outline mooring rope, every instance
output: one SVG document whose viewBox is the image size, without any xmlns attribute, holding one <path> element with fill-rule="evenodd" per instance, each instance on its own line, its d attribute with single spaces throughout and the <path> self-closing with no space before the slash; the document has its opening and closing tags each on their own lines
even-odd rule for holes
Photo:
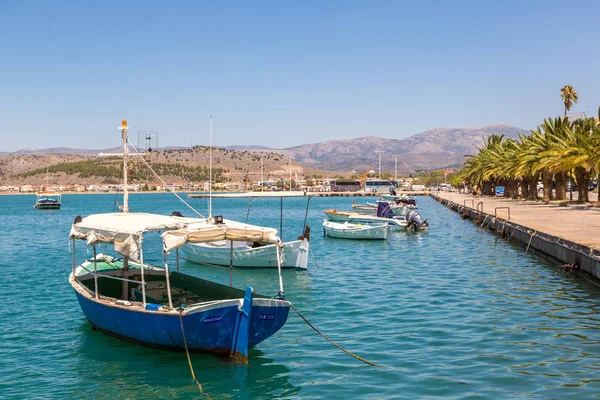
<svg viewBox="0 0 600 400">
<path fill-rule="evenodd" d="M 535 229 L 531 234 L 526 250 L 526 254 L 527 253 L 530 247 L 531 242 L 533 237 L 536 233 Z"/>
<path fill-rule="evenodd" d="M 480 224 L 480 228 L 481 226 L 482 228 L 485 223 L 488 217 L 487 214 L 481 225 Z"/>
<path fill-rule="evenodd" d="M 313 249 L 309 248 L 309 253 L 312 259 L 314 264 L 316 265 L 317 269 L 319 269 L 319 265 L 316 260 L 313 253 L 312 254 L 312 250 Z"/>
<path fill-rule="evenodd" d="M 195 376 L 195 375 L 191 360 L 187 345 L 182 318 L 182 311 L 180 310 L 178 314 L 180 321 L 180 322 L 182 333 L 183 340 L 188 362 L 193 380 L 197 385 L 200 393 L 204 395 L 203 391 L 202 386 Z"/>
<path fill-rule="evenodd" d="M 321 332 L 304 317 L 295 307 L 291 302 L 290 304 L 291 308 L 295 311 L 302 320 L 316 332 L 325 339 L 332 344 L 347 354 L 362 362 L 367 364 L 373 366 L 384 368 L 383 366 L 376 364 L 365 359 L 345 349 L 341 346 L 329 338 Z"/>
</svg>

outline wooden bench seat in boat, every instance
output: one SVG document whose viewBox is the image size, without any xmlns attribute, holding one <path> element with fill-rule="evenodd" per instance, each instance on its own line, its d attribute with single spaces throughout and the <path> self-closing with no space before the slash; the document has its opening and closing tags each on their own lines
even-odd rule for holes
<svg viewBox="0 0 600 400">
<path fill-rule="evenodd" d="M 146 303 L 168 304 L 167 286 L 165 281 L 150 281 L 146 283 Z M 201 301 L 201 297 L 193 293 L 171 285 L 171 295 L 173 306 L 178 306 L 182 304 L 193 304 Z M 132 299 L 136 301 L 142 301 L 142 289 L 141 284 L 136 288 L 132 290 Z"/>
</svg>

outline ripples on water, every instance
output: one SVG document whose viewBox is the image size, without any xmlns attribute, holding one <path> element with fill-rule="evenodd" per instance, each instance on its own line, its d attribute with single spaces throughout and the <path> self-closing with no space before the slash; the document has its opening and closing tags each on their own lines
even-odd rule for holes
<svg viewBox="0 0 600 400">
<path fill-rule="evenodd" d="M 369 360 L 385 366 L 384 370 L 364 365 L 329 345 L 293 314 L 280 332 L 251 351 L 247 367 L 206 355 L 191 355 L 197 377 L 211 398 L 414 398 L 419 397 L 494 398 L 534 396 L 540 398 L 590 398 L 600 393 L 599 375 L 600 333 L 597 327 L 600 289 L 580 278 L 555 272 L 558 266 L 529 254 L 484 231 L 428 198 L 419 198 L 420 213 L 431 222 L 430 231 L 422 234 L 396 233 L 386 242 L 356 242 L 322 237 L 322 208 L 349 208 L 352 198 L 316 198 L 311 202 L 312 250 L 321 268 L 311 263 L 308 272 L 284 271 L 285 294 L 311 322 L 343 346 Z M 0 269 L 2 276 L 0 287 L 0 398 L 190 398 L 198 396 L 184 355 L 127 344 L 90 329 L 66 280 L 72 264 L 66 237 L 75 215 L 111 211 L 115 195 L 65 195 L 61 211 L 33 210 L 34 196 L 0 196 Z M 276 271 L 234 270 L 234 285 L 242 287 L 249 282 L 261 293 L 277 294 Z M 132 195 L 132 210 L 165 213 L 184 209 L 171 195 Z M 301 234 L 305 199 L 285 199 L 284 239 L 289 240 Z M 254 205 L 249 222 L 279 227 L 278 200 L 263 199 Z M 227 217 L 244 220 L 247 207 L 246 200 L 216 199 L 213 208 Z M 184 263 L 183 271 L 228 283 L 228 272 Z M 190 200 L 203 211 L 206 200 Z M 78 244 L 79 260 L 86 251 Z"/>
</svg>

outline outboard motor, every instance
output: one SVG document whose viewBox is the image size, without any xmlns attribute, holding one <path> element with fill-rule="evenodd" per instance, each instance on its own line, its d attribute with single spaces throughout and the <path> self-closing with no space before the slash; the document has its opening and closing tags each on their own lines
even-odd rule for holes
<svg viewBox="0 0 600 400">
<path fill-rule="evenodd" d="M 389 194 L 392 196 L 396 196 L 397 194 L 396 190 L 394 188 L 390 188 L 389 190 Z"/>
<path fill-rule="evenodd" d="M 427 221 L 428 220 L 421 220 L 420 214 L 416 211 L 412 210 L 409 210 L 406 215 L 406 219 L 408 224 L 408 227 L 414 230 L 422 230 L 426 229 L 429 225 Z"/>
</svg>

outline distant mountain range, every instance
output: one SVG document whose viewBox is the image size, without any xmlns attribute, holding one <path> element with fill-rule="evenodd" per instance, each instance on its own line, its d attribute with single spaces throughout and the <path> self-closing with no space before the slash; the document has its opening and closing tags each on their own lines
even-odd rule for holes
<svg viewBox="0 0 600 400">
<path fill-rule="evenodd" d="M 322 170 L 346 172 L 352 170 L 362 172 L 368 167 L 377 171 L 379 155 L 375 151 L 381 151 L 382 171 L 394 172 L 394 156 L 397 156 L 399 173 L 456 166 L 462 163 L 465 155 L 474 153 L 483 143 L 484 138 L 492 134 L 500 134 L 510 138 L 516 138 L 520 134 L 525 134 L 529 131 L 506 124 L 493 124 L 477 128 L 437 128 L 420 133 L 404 139 L 391 139 L 369 136 L 346 140 L 337 140 L 296 146 L 283 149 L 275 149 L 264 146 L 229 146 L 224 148 L 230 150 L 240 150 L 260 152 L 276 151 L 292 158 L 300 164 Z M 63 154 L 84 156 L 97 155 L 101 152 L 108 153 L 118 153 L 122 148 L 100 149 L 75 149 L 60 147 L 47 149 L 24 149 L 14 152 L 0 152 L 0 154 Z M 170 146 L 160 150 L 184 149 L 184 147 Z"/>
<path fill-rule="evenodd" d="M 528 134 L 526 130 L 506 124 L 494 124 L 476 128 L 437 128 L 420 133 L 404 139 L 391 139 L 369 136 L 346 140 L 338 140 L 302 145 L 276 150 L 303 165 L 325 170 L 336 171 L 346 171 L 355 170 L 362 173 L 369 165 L 373 170 L 378 170 L 379 156 L 375 151 L 381 151 L 382 171 L 393 172 L 395 165 L 394 156 L 397 156 L 397 164 L 398 172 L 406 173 L 416 170 L 426 170 L 447 167 L 458 167 L 464 160 L 466 155 L 475 153 L 484 143 L 484 138 L 492 134 L 501 134 L 508 138 L 517 138 L 519 134 Z M 245 146 L 247 150 L 258 151 L 266 151 L 264 146 Z"/>
</svg>

